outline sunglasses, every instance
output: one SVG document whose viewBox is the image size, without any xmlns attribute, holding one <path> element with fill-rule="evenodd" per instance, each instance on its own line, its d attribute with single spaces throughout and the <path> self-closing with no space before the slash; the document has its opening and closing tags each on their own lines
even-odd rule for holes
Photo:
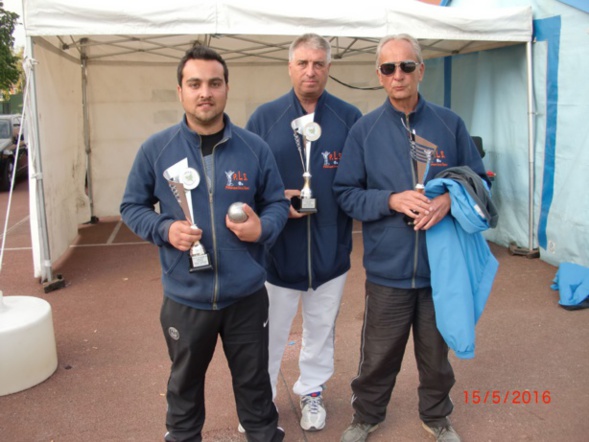
<svg viewBox="0 0 589 442">
<path fill-rule="evenodd" d="M 402 61 L 397 63 L 389 62 L 381 64 L 378 69 L 383 75 L 388 76 L 395 74 L 396 67 L 400 67 L 401 70 L 405 73 L 410 73 L 414 72 L 416 68 L 419 63 L 412 61 Z"/>
</svg>

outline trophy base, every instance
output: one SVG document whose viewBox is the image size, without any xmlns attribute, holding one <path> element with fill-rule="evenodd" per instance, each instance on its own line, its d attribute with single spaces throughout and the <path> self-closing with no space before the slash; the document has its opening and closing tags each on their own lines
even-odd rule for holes
<svg viewBox="0 0 589 442">
<path fill-rule="evenodd" d="M 210 261 L 210 256 L 207 254 L 200 255 L 190 255 L 190 267 L 189 271 L 190 273 L 206 270 L 212 269 L 212 265 Z"/>
<path fill-rule="evenodd" d="M 291 203 L 293 207 L 297 212 L 302 213 L 317 213 L 316 203 L 316 199 L 312 198 L 301 198 L 296 196 L 291 198 Z"/>
<path fill-rule="evenodd" d="M 403 215 L 403 219 L 407 226 L 412 227 L 415 225 L 415 219 L 407 215 Z M 416 213 L 417 215 L 417 212 L 413 212 Z"/>
<path fill-rule="evenodd" d="M 405 214 L 403 218 L 404 220 L 404 221 L 407 226 L 412 227 L 415 225 L 415 220 L 412 218 L 406 215 Z"/>
</svg>

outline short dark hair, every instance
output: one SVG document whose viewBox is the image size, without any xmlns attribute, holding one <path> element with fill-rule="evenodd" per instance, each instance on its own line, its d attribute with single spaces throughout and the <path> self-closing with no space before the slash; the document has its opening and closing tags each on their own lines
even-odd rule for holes
<svg viewBox="0 0 589 442">
<path fill-rule="evenodd" d="M 197 44 L 187 51 L 180 61 L 177 70 L 177 77 L 178 85 L 182 87 L 183 70 L 187 61 L 195 59 L 198 60 L 207 60 L 218 61 L 223 67 L 225 84 L 228 84 L 228 68 L 224 59 L 214 50 L 209 47 Z"/>
</svg>

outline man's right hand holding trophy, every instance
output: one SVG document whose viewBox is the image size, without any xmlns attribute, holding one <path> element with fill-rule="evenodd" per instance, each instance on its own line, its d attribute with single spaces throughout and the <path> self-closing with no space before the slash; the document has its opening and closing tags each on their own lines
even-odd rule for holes
<svg viewBox="0 0 589 442">
<path fill-rule="evenodd" d="M 173 246 L 182 251 L 189 251 L 190 261 L 190 272 L 208 270 L 212 269 L 212 263 L 209 255 L 200 241 L 202 237 L 202 230 L 198 228 L 195 222 L 191 193 L 200 184 L 200 176 L 194 168 L 188 167 L 187 159 L 185 158 L 169 168 L 164 172 L 164 177 L 168 182 L 170 188 L 182 210 L 185 216 L 185 220 L 173 222 L 170 227 L 168 235 L 168 240 Z"/>
</svg>

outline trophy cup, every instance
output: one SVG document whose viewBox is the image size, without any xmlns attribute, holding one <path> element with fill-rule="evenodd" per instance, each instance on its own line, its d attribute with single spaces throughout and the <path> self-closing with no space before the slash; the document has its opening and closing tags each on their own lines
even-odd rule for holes
<svg viewBox="0 0 589 442">
<path fill-rule="evenodd" d="M 191 191 L 197 187 L 200 181 L 200 176 L 196 170 L 188 167 L 181 172 L 179 178 L 170 178 L 164 174 L 177 201 L 180 205 L 185 216 L 192 224 L 192 229 L 197 229 L 194 219 L 191 195 Z M 192 246 L 189 252 L 190 260 L 190 272 L 212 269 L 210 258 L 203 245 L 197 240 Z"/>
<path fill-rule="evenodd" d="M 321 135 L 321 127 L 317 123 L 312 121 L 313 114 L 309 114 L 291 121 L 291 126 L 294 132 L 295 141 L 301 158 L 304 172 L 303 174 L 304 182 L 300 197 L 300 208 L 295 207 L 299 213 L 317 213 L 316 199 L 312 197 L 310 166 L 311 146 L 312 142 L 318 140 Z M 298 135 L 302 135 L 305 146 L 304 153 Z"/>
<path fill-rule="evenodd" d="M 415 130 L 411 131 L 408 130 L 410 143 L 410 155 L 414 162 L 417 175 L 417 183 L 414 190 L 423 194 L 425 190 L 424 182 L 427 176 L 432 159 L 434 156 L 437 149 L 436 145 L 421 137 L 416 134 Z M 414 226 L 414 219 L 406 215 L 405 214 L 404 219 L 408 226 Z"/>
</svg>

